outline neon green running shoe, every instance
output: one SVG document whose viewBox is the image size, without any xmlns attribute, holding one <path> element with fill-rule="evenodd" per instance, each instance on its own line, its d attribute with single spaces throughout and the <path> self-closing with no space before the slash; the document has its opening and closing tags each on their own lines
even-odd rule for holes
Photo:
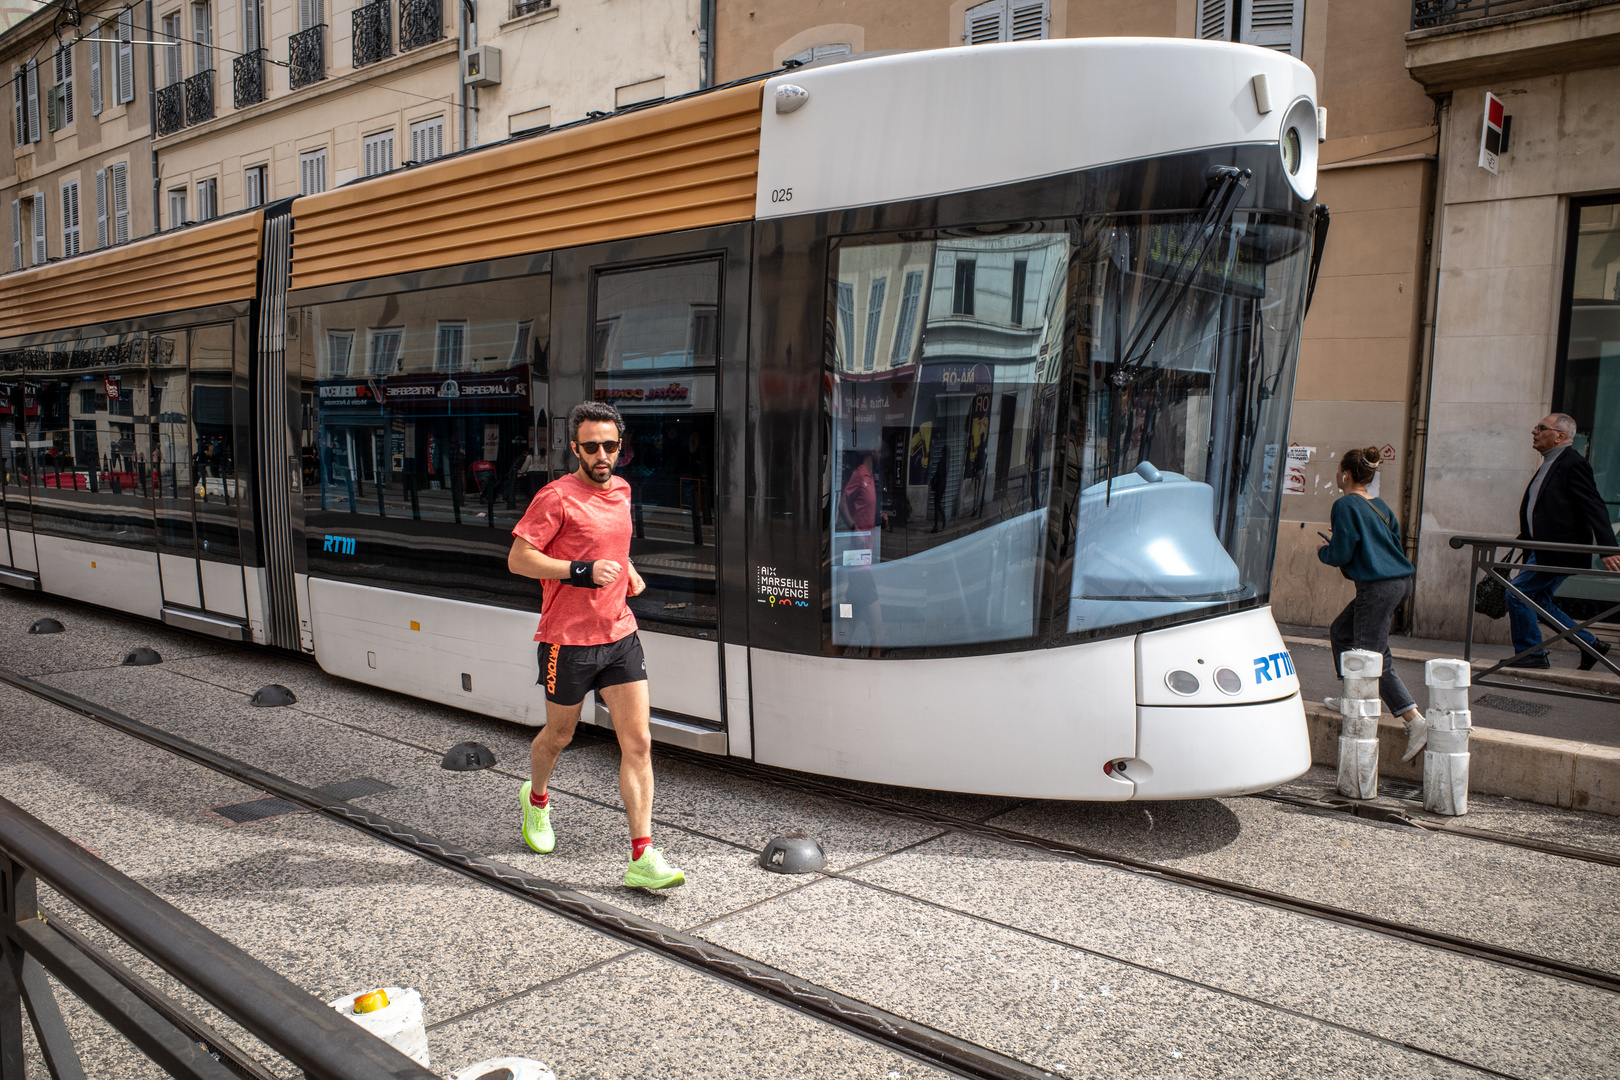
<svg viewBox="0 0 1620 1080">
<path fill-rule="evenodd" d="M 535 807 L 530 800 L 532 782 L 525 782 L 520 789 L 520 798 L 524 813 L 522 831 L 525 842 L 534 851 L 541 854 L 549 854 L 554 850 L 556 842 L 555 834 L 549 819 L 551 807 Z"/>
<path fill-rule="evenodd" d="M 647 847 L 640 858 L 629 862 L 623 881 L 626 886 L 650 889 L 661 889 L 679 886 L 685 883 L 685 876 L 680 868 L 671 865 L 665 860 L 661 849 Z"/>
</svg>

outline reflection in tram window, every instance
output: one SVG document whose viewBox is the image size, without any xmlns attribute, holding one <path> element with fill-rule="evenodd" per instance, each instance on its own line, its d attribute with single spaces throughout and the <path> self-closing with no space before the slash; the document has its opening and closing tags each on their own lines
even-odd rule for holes
<svg viewBox="0 0 1620 1080">
<path fill-rule="evenodd" d="M 832 635 L 836 645 L 871 647 L 926 646 L 1012 639 L 1034 634 L 1039 610 L 1070 242 L 1068 234 L 1028 232 L 897 243 L 846 243 L 835 251 L 832 425 Z"/>
<path fill-rule="evenodd" d="M 1084 226 L 1078 257 L 1083 283 L 1072 411 L 1081 423 L 1069 467 L 1078 473 L 1068 630 L 1076 631 L 1143 621 L 1252 597 L 1269 581 L 1280 486 L 1278 473 L 1292 395 L 1292 349 L 1299 327 L 1310 240 L 1302 226 L 1286 220 L 1239 214 L 1227 231 L 1204 248 L 1196 215 L 1090 219 Z"/>
<path fill-rule="evenodd" d="M 713 627 L 717 618 L 715 583 L 714 461 L 719 265 L 714 260 L 600 274 L 596 291 L 596 399 L 616 405 L 624 417 L 627 431 L 618 471 L 631 484 L 633 529 L 632 559 L 649 588 L 628 602 L 638 619 L 664 623 L 668 629 Z"/>
<path fill-rule="evenodd" d="M 249 518 L 252 512 L 248 496 L 247 470 L 239 469 L 236 442 L 236 414 L 233 395 L 233 327 L 227 324 L 195 328 L 191 333 L 191 403 L 193 492 L 200 554 L 211 559 L 233 561 L 240 557 L 239 518 L 245 508 Z"/>
<path fill-rule="evenodd" d="M 536 377 L 549 336 L 549 275 L 538 275 L 301 307 L 291 350 L 296 349 L 309 399 L 303 438 L 308 554 L 312 568 L 359 580 L 515 606 L 530 606 L 537 601 L 504 571 L 510 531 L 548 474 L 523 468 L 547 431 L 545 381 Z M 325 544 L 329 534 L 353 539 L 353 549 Z"/>
</svg>

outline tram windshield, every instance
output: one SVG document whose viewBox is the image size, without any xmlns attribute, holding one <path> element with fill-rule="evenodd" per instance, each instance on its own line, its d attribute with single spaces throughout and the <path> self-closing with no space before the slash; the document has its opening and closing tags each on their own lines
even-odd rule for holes
<svg viewBox="0 0 1620 1080">
<path fill-rule="evenodd" d="M 1202 214 L 1088 218 L 1069 228 L 1032 228 L 889 243 L 845 243 L 835 250 L 829 305 L 832 385 L 830 445 L 832 640 L 840 646 L 927 647 L 1027 638 L 1039 632 L 1048 606 L 1059 633 L 1093 631 L 1261 597 L 1269 584 L 1297 339 L 1310 248 L 1308 231 L 1293 219 L 1239 213 L 1212 245 L 1199 242 Z"/>
</svg>

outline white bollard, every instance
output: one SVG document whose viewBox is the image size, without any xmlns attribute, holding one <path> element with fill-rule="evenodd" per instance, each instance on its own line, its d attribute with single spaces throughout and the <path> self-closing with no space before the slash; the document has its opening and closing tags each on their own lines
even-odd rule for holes
<svg viewBox="0 0 1620 1080">
<path fill-rule="evenodd" d="M 426 1068 L 431 1065 L 423 1017 L 423 1004 L 419 992 L 413 988 L 385 987 L 375 988 L 329 1002 L 330 1006 Z M 356 999 L 379 992 L 386 995 L 387 1003 L 384 1007 L 365 1012 L 356 1012 Z"/>
<path fill-rule="evenodd" d="M 1337 791 L 1348 798 L 1369 800 L 1377 797 L 1379 752 L 1378 741 L 1378 720 L 1380 713 L 1378 684 L 1384 658 L 1379 654 L 1363 650 L 1349 650 L 1342 655 L 1340 663 L 1343 680 L 1343 697 L 1340 704 L 1342 717 L 1340 734 Z"/>
<path fill-rule="evenodd" d="M 1429 660 L 1425 666 L 1425 679 L 1429 695 L 1429 705 L 1425 715 L 1428 731 L 1423 767 L 1424 809 L 1444 815 L 1457 816 L 1466 814 L 1469 772 L 1468 738 L 1471 731 L 1468 691 L 1471 681 L 1470 665 L 1461 660 Z"/>
</svg>

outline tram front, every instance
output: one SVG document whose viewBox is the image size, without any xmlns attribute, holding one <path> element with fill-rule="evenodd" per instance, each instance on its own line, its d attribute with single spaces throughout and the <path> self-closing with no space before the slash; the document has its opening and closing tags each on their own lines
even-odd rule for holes
<svg viewBox="0 0 1620 1080">
<path fill-rule="evenodd" d="M 793 73 L 768 85 L 761 182 L 761 298 L 815 272 L 827 284 L 813 327 L 783 299 L 770 329 L 755 331 L 761 423 L 756 443 L 764 498 L 755 504 L 756 547 L 777 582 L 812 554 L 780 513 L 795 501 L 772 464 L 819 452 L 821 531 L 815 560 L 823 614 L 814 646 L 774 597 L 752 621 L 755 757 L 775 764 L 908 785 L 1055 798 L 1190 798 L 1263 789 L 1304 772 L 1310 760 L 1298 682 L 1268 605 L 1301 319 L 1326 217 L 1314 200 L 1317 117 L 1311 72 L 1289 56 L 1235 45 L 1119 39 L 912 53 Z M 798 342 L 820 346 L 819 431 L 787 399 L 808 366 L 781 359 Z M 816 212 L 790 214 L 764 200 L 784 191 Z M 789 108 L 771 118 L 772 93 Z"/>
</svg>

